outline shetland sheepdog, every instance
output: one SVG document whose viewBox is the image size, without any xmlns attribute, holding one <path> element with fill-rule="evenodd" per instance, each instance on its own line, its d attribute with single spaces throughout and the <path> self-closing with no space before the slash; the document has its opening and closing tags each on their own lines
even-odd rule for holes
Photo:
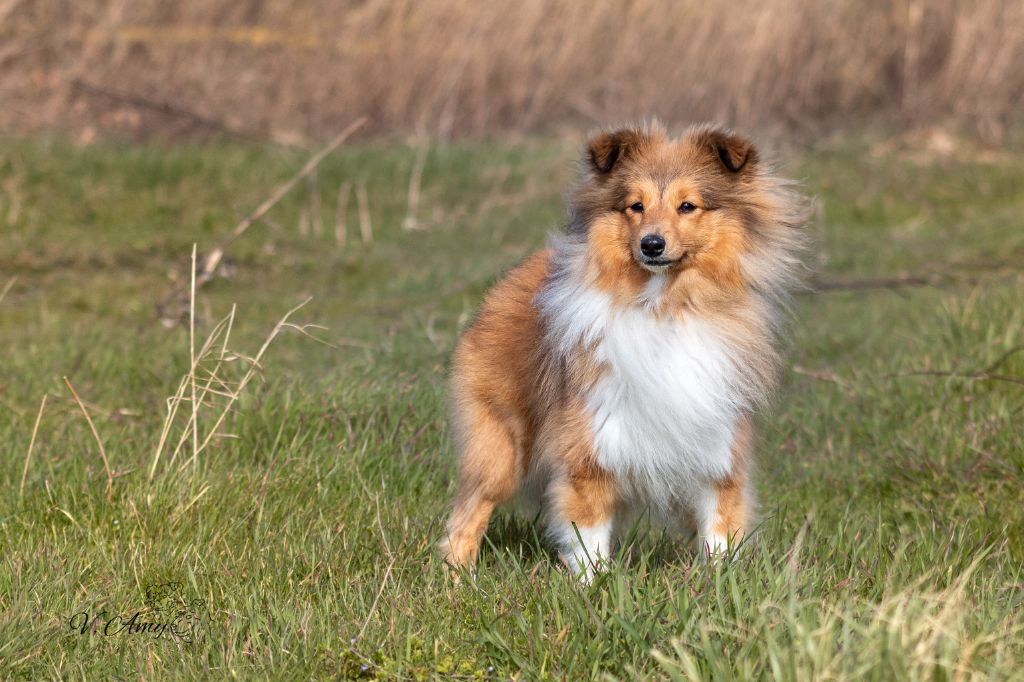
<svg viewBox="0 0 1024 682">
<path fill-rule="evenodd" d="M 570 195 L 566 233 L 552 237 L 548 248 L 528 257 L 494 286 L 454 352 L 450 397 L 451 428 L 459 454 L 458 491 L 440 552 L 452 566 L 475 563 L 483 534 L 494 509 L 522 493 L 541 503 L 549 535 L 569 569 L 587 579 L 608 559 L 618 535 L 641 513 L 694 535 L 707 556 L 729 556 L 753 523 L 755 502 L 750 478 L 754 445 L 753 416 L 771 395 L 780 364 L 780 333 L 788 295 L 797 283 L 803 242 L 803 202 L 790 183 L 776 176 L 748 140 L 714 126 L 693 127 L 675 139 L 656 123 L 595 133 L 588 142 L 577 187 Z"/>
</svg>

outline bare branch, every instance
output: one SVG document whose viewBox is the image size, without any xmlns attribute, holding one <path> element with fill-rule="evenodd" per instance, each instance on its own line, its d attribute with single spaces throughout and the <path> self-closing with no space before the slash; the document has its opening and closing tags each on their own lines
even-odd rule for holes
<svg viewBox="0 0 1024 682">
<path fill-rule="evenodd" d="M 269 211 L 299 182 L 316 168 L 323 159 L 338 147 L 360 127 L 365 124 L 366 118 L 362 117 L 350 125 L 317 153 L 311 157 L 301 169 L 288 180 L 277 187 L 256 209 L 237 224 L 234 228 L 204 259 L 201 267 L 196 275 L 195 288 L 200 288 L 211 279 L 224 257 L 226 250 L 255 223 L 259 221 Z M 164 321 L 172 325 L 182 318 L 180 314 L 168 315 L 165 311 L 169 304 L 180 299 L 186 291 L 179 289 L 164 299 L 158 307 Z"/>
</svg>

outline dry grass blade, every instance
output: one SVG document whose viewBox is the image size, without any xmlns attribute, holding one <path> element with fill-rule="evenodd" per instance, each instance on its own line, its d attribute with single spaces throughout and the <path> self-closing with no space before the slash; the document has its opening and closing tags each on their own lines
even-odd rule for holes
<svg viewBox="0 0 1024 682">
<path fill-rule="evenodd" d="M 414 230 L 421 229 L 417 216 L 420 199 L 422 175 L 427 156 L 428 146 L 425 140 L 421 139 L 417 144 L 416 155 L 410 177 L 407 205 L 407 212 L 402 224 L 404 230 Z"/>
<path fill-rule="evenodd" d="M 346 219 L 347 215 L 349 196 L 351 192 L 351 181 L 345 180 L 339 186 L 335 215 L 335 222 L 334 229 L 336 246 L 342 249 L 345 245 L 347 240 L 347 223 Z"/>
<path fill-rule="evenodd" d="M 26 456 L 19 488 L 19 498 L 22 498 L 32 455 L 40 423 L 47 401 L 48 395 L 44 393 L 34 424 Z"/>
<path fill-rule="evenodd" d="M 195 465 L 214 438 L 222 435 L 218 431 L 255 376 L 262 371 L 263 358 L 274 339 L 285 330 L 293 330 L 320 343 L 330 344 L 309 334 L 309 329 L 325 329 L 316 325 L 297 325 L 289 322 L 290 317 L 312 299 L 307 299 L 286 313 L 273 328 L 255 355 L 251 356 L 227 349 L 236 310 L 232 306 L 230 314 L 215 327 L 201 349 L 195 353 L 190 367 L 179 383 L 176 391 L 168 400 L 168 410 L 150 469 L 150 479 L 153 480 L 172 433 L 177 433 L 175 444 L 168 460 L 168 466 L 172 466 L 188 440 L 191 439 L 191 454 L 182 466 Z M 237 382 L 221 376 L 221 370 L 228 360 L 240 360 L 248 366 Z M 179 434 L 175 431 L 180 404 L 186 401 L 191 403 L 190 414 Z M 199 427 L 201 412 L 207 408 L 218 410 L 212 425 L 207 431 Z M 212 358 L 213 368 L 202 367 L 207 358 Z"/>
<path fill-rule="evenodd" d="M 219 430 L 253 378 L 263 369 L 262 363 L 265 354 L 275 338 L 284 330 L 291 329 L 322 343 L 326 343 L 310 334 L 309 329 L 323 329 L 317 325 L 290 323 L 290 317 L 312 299 L 307 299 L 283 316 L 264 341 L 256 355 L 251 357 L 228 348 L 236 311 L 233 306 L 230 314 L 216 325 L 197 352 L 194 339 L 190 339 L 191 361 L 189 369 L 179 382 L 177 390 L 168 400 L 168 410 L 149 469 L 149 480 L 153 479 L 165 451 L 170 450 L 167 466 L 172 466 L 191 439 L 191 454 L 182 466 L 196 465 L 200 455 L 218 434 Z M 225 364 L 232 361 L 245 363 L 246 369 L 240 378 L 234 380 L 221 374 Z M 212 425 L 208 430 L 200 428 L 200 417 L 205 409 L 217 409 Z M 179 423 L 180 405 L 188 401 L 192 405 L 184 424 L 179 433 L 174 426 Z M 170 442 L 174 443 L 173 449 L 167 448 Z"/>
<path fill-rule="evenodd" d="M 319 237 L 322 233 L 323 229 L 323 223 L 318 173 L 315 167 L 307 178 L 308 190 L 308 208 L 310 219 L 310 226 L 314 235 Z"/>
<path fill-rule="evenodd" d="M 149 473 L 149 479 L 153 479 L 158 464 L 176 420 L 179 406 L 187 400 L 186 395 L 192 376 L 198 369 L 198 365 L 213 352 L 213 346 L 219 342 L 221 347 L 214 368 L 208 372 L 207 380 L 200 390 L 195 402 L 201 405 L 210 391 L 212 383 L 219 380 L 216 376 L 228 354 L 228 344 L 237 309 L 233 306 L 231 312 L 214 327 L 189 370 L 182 378 L 176 391 L 168 400 L 168 410 L 154 454 Z M 187 429 L 182 434 L 171 456 L 172 464 L 189 433 Z"/>
<path fill-rule="evenodd" d="M 308 298 L 287 312 L 275 326 L 264 342 L 240 381 L 236 390 L 229 399 L 212 427 L 198 449 L 197 454 L 205 449 L 220 427 L 230 411 L 260 367 L 260 361 L 274 340 L 282 330 L 289 326 L 288 320 L 295 313 L 310 302 L 312 298 Z"/>
<path fill-rule="evenodd" d="M 8 281 L 0 292 L 0 302 L 2 302 L 5 297 L 17 280 L 17 276 L 12 276 Z"/>
<path fill-rule="evenodd" d="M 361 181 L 356 184 L 356 194 L 358 215 L 359 219 L 361 236 L 363 243 L 372 243 L 373 239 L 373 232 L 370 214 L 368 197 L 365 182 Z"/>
<path fill-rule="evenodd" d="M 195 373 L 196 364 L 195 341 L 195 302 L 196 280 L 196 245 L 193 243 L 191 258 L 191 276 L 189 316 L 190 373 L 192 418 L 193 462 L 195 462 L 198 445 L 198 408 Z"/>
<path fill-rule="evenodd" d="M 377 605 L 390 577 L 396 558 L 392 557 L 387 567 L 379 588 L 371 605 L 364 621 L 355 640 L 360 640 L 364 634 L 376 609 Z"/>
<path fill-rule="evenodd" d="M 98 446 L 107 477 L 107 489 L 106 491 L 108 500 L 112 500 L 113 478 L 105 448 L 96 428 L 86 408 L 67 376 L 64 376 L 63 379 L 83 414 L 88 424 Z"/>
</svg>

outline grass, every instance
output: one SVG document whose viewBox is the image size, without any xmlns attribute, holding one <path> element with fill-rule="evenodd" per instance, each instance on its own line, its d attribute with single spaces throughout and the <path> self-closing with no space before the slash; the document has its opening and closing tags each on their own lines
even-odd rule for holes
<svg viewBox="0 0 1024 682">
<path fill-rule="evenodd" d="M 763 418 L 758 482 L 764 517 L 757 543 L 735 564 L 703 566 L 692 553 L 641 527 L 619 561 L 591 587 L 579 587 L 561 571 L 533 521 L 502 512 L 491 526 L 478 578 L 451 585 L 433 554 L 452 488 L 452 450 L 444 428 L 444 375 L 451 346 L 490 283 L 560 224 L 574 147 L 554 140 L 450 146 L 430 151 L 424 167 L 418 231 L 400 230 L 415 152 L 399 146 L 351 146 L 325 161 L 317 176 L 325 229 L 298 232 L 311 185 L 287 198 L 229 250 L 226 274 L 200 290 L 196 307 L 197 347 L 236 304 L 229 347 L 216 371 L 229 390 L 252 367 L 258 372 L 209 446 L 189 465 L 189 443 L 173 463 L 166 450 L 149 477 L 168 405 L 190 363 L 188 323 L 167 330 L 158 321 L 155 304 L 186 280 L 192 243 L 206 249 L 305 161 L 298 152 L 237 144 L 165 147 L 105 143 L 83 148 L 40 137 L 0 140 L 0 292 L 10 286 L 0 302 L 0 438 L 4 444 L 0 482 L 0 677 L 17 679 L 66 678 L 201 679 L 245 678 L 680 679 L 1011 679 L 1024 664 L 1024 433 L 1024 385 L 990 378 L 1024 376 L 1023 232 L 1024 168 L 1021 154 L 924 158 L 865 136 L 792 154 L 785 168 L 818 197 L 822 278 L 846 281 L 920 272 L 936 276 L 937 286 L 842 290 L 799 297 L 789 372 L 775 409 Z M 124 632 L 104 637 L 103 623 L 151 607 L 203 617 L 192 643 Z M 346 248 L 334 244 L 334 196 L 343 180 L 366 183 L 375 241 L 360 243 L 356 201 L 349 201 Z M 255 367 L 250 361 L 282 315 L 311 296 L 291 322 L 325 324 L 324 345 L 284 328 Z M 207 434 L 227 396 L 210 393 L 198 425 Z M 80 634 L 70 621 L 79 612 L 106 613 L 96 632 Z M 172 425 L 172 441 L 187 430 L 188 402 Z M 109 462 L 109 475 L 83 410 L 90 414 Z"/>
</svg>

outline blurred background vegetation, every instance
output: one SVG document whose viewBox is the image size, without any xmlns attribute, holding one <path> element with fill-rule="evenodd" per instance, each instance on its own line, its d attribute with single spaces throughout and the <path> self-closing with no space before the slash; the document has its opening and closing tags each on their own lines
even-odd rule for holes
<svg viewBox="0 0 1024 682">
<path fill-rule="evenodd" d="M 675 124 L 710 119 L 757 132 L 816 134 L 868 124 L 957 127 L 990 144 L 1001 142 L 1024 105 L 1024 3 L 1014 0 L 831 0 L 746 0 L 712 3 L 695 0 L 613 0 L 597 3 L 562 0 L 525 0 L 512 4 L 443 0 L 375 0 L 286 2 L 205 0 L 0 0 L 0 131 L 70 130 L 84 142 L 101 133 L 172 137 L 218 134 L 296 144 L 321 142 L 362 114 L 371 119 L 363 134 L 419 134 L 441 139 L 556 130 L 655 115 Z"/>
</svg>

